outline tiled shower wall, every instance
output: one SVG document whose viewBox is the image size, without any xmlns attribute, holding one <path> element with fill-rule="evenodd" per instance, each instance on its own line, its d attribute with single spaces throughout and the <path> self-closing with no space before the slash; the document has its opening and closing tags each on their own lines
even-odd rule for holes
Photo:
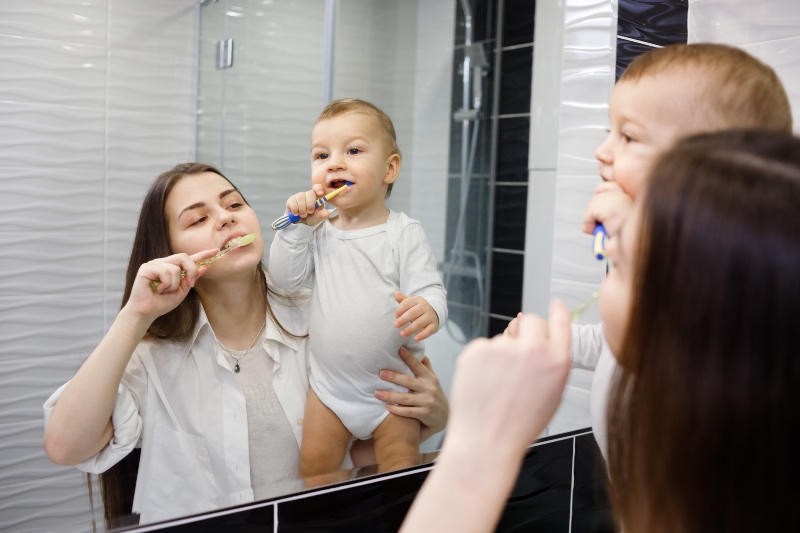
<svg viewBox="0 0 800 533">
<path fill-rule="evenodd" d="M 42 451 L 42 404 L 49 394 L 70 377 L 99 340 L 120 304 L 125 266 L 144 189 L 160 171 L 195 155 L 196 0 L 4 0 L 0 5 L 0 247 L 3 251 L 0 267 L 0 530 L 62 530 L 86 526 L 91 516 L 85 479 L 74 469 L 53 466 Z"/>
</svg>

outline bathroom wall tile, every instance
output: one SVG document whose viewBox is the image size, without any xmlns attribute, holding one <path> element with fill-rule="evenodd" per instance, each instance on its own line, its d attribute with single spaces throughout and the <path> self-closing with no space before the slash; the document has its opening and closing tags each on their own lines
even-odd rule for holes
<svg viewBox="0 0 800 533">
<path fill-rule="evenodd" d="M 615 74 L 616 80 L 620 77 L 633 59 L 642 54 L 654 49 L 654 47 L 621 39 L 617 39 L 617 48 Z"/>
<path fill-rule="evenodd" d="M 5 317 L 0 324 L 0 361 L 23 358 L 69 354 L 90 353 L 99 341 L 103 333 L 102 325 L 103 303 L 101 287 L 97 293 L 67 295 L 44 295 L 40 297 L 0 297 L 0 316 Z"/>
<path fill-rule="evenodd" d="M 504 3 L 504 13 L 502 47 L 517 45 L 532 42 L 534 41 L 534 25 L 535 3 L 528 0 L 506 0 Z"/>
<path fill-rule="evenodd" d="M 104 48 L 100 46 L 78 44 L 8 36 L 0 34 L 0 47 L 3 51 L 0 61 L 0 99 L 5 100 L 103 108 L 105 104 L 106 58 Z"/>
<path fill-rule="evenodd" d="M 0 249 L 14 250 L 14 254 L 3 254 L 0 258 L 0 293 L 4 296 L 38 296 L 44 294 L 64 294 L 92 292 L 98 290 L 98 278 L 102 276 L 103 241 L 101 227 L 95 227 L 93 231 L 76 233 L 58 232 L 56 239 L 52 233 L 23 231 L 7 232 L 0 232 Z"/>
<path fill-rule="evenodd" d="M 760 0 L 756 1 L 704 0 L 692 0 L 688 20 L 689 42 L 720 42 L 735 45 L 743 45 L 760 42 L 797 37 L 797 29 L 800 25 L 800 12 L 791 0 Z"/>
<path fill-rule="evenodd" d="M 102 228 L 103 220 L 103 181 L 102 170 L 75 170 L 68 168 L 53 169 L 49 168 L 0 166 L 0 228 L 0 232 L 35 231 L 51 231 L 68 232 Z"/>
<path fill-rule="evenodd" d="M 169 115 L 150 113 L 108 110 L 108 169 L 113 170 L 140 171 L 149 176 L 151 181 L 154 177 L 178 163 L 194 160 L 194 136 L 195 124 L 192 116 L 179 114 Z"/>
<path fill-rule="evenodd" d="M 662 46 L 677 43 L 685 43 L 687 39 L 687 28 L 688 0 L 618 0 L 618 35 Z"/>
<path fill-rule="evenodd" d="M 123 49 L 112 49 L 109 54 L 108 105 L 110 109 L 120 109 L 153 113 L 192 115 L 195 111 L 195 89 L 193 81 L 195 74 L 195 65 L 196 59 L 192 56 L 183 57 L 170 55 L 134 52 Z"/>
<path fill-rule="evenodd" d="M 551 281 L 551 300 L 560 300 L 566 305 L 568 309 L 573 309 L 588 299 L 597 291 L 601 280 L 596 283 L 586 283 L 553 277 Z M 583 324 L 596 324 L 601 322 L 597 304 L 582 314 L 579 322 Z"/>
<path fill-rule="evenodd" d="M 278 532 L 287 531 L 321 532 L 370 531 L 396 531 L 400 526 L 428 471 L 416 471 L 390 478 L 385 477 L 366 483 L 353 483 L 336 491 L 324 493 L 313 493 L 304 498 L 278 503 Z"/>
<path fill-rule="evenodd" d="M 494 227 L 493 248 L 509 249 L 523 251 L 525 246 L 526 220 L 525 216 L 528 196 L 527 185 L 510 186 L 496 185 L 495 190 Z"/>
<path fill-rule="evenodd" d="M 563 43 L 565 50 L 573 48 L 588 49 L 610 49 L 614 32 L 613 3 L 602 0 L 574 0 L 565 3 L 564 12 L 564 24 Z"/>
<path fill-rule="evenodd" d="M 168 2 L 157 0 L 109 0 L 109 46 L 111 50 L 124 49 L 151 52 L 182 57 L 192 57 L 196 54 L 197 34 L 197 12 L 200 3 L 195 0 L 176 0 Z"/>
<path fill-rule="evenodd" d="M 489 309 L 490 313 L 513 317 L 522 309 L 522 279 L 524 258 L 523 254 L 515 254 L 494 251 L 491 257 L 492 262 L 491 279 L 490 285 L 491 289 Z"/>
<path fill-rule="evenodd" d="M 558 168 L 559 175 L 597 174 L 597 162 L 594 157 L 594 152 L 605 138 L 608 120 L 607 111 L 607 104 L 610 91 L 610 64 L 587 69 L 565 71 L 562 80 L 561 96 L 562 100 L 560 121 Z"/>
<path fill-rule="evenodd" d="M 461 222 L 465 238 L 465 251 L 480 255 L 484 252 L 483 248 L 487 245 L 488 211 L 488 177 L 473 177 L 469 182 L 469 188 Z M 461 193 L 462 181 L 461 177 L 449 178 L 447 194 L 447 243 L 454 243 L 457 229 L 459 225 L 459 216 L 461 212 Z"/>
<path fill-rule="evenodd" d="M 530 448 L 523 462 L 517 481 L 495 531 L 568 531 L 570 522 L 570 496 L 573 448 L 573 438 L 559 441 L 543 443 Z"/>
<path fill-rule="evenodd" d="M 500 114 L 530 113 L 531 88 L 531 81 L 533 65 L 533 47 L 524 47 L 516 49 L 506 50 L 502 52 L 500 100 Z"/>
<path fill-rule="evenodd" d="M 60 386 L 71 379 L 86 355 L 65 355 L 63 356 L 13 359 L 0 361 L 0 426 L 15 423 L 35 421 L 41 430 L 43 417 L 42 406 L 46 399 Z M 4 479 L 1 473 L 0 479 Z M 4 480 L 0 484 L 6 484 Z"/>
<path fill-rule="evenodd" d="M 527 182 L 527 174 L 529 150 L 530 117 L 516 117 L 514 118 L 498 118 L 497 158 L 496 181 L 501 182 Z"/>
<path fill-rule="evenodd" d="M 553 258 L 552 275 L 556 278 L 567 279 L 587 283 L 600 283 L 605 275 L 606 262 L 597 260 L 591 252 L 592 237 L 581 232 L 584 210 L 600 181 L 598 178 L 571 177 L 559 177 L 556 186 L 555 212 L 553 234 Z"/>
<path fill-rule="evenodd" d="M 3 119 L 0 123 L 0 160 L 3 166 L 41 167 L 79 169 L 95 169 L 102 168 L 104 163 L 104 141 L 105 123 L 103 110 L 91 108 L 79 108 L 0 101 L 0 115 Z"/>
<path fill-rule="evenodd" d="M 104 289 L 107 293 L 116 294 L 124 292 L 128 262 L 132 248 L 135 235 L 135 231 L 107 231 L 105 234 L 105 255 L 103 263 Z"/>
<path fill-rule="evenodd" d="M 57 465 L 53 463 L 46 457 L 43 446 L 44 434 L 43 416 L 40 405 L 38 416 L 25 421 L 0 425 L 2 432 L 0 439 L 0 486 L 28 483 L 67 474 L 72 468 Z M 49 395 L 45 395 L 41 399 L 42 405 Z"/>
<path fill-rule="evenodd" d="M 96 510 L 93 515 L 85 475 L 74 469 L 70 469 L 66 474 L 34 482 L 9 485 L 0 485 L 0 514 L 3 518 L 3 526 L 10 530 L 23 532 L 57 531 L 91 531 L 95 521 L 102 521 L 102 510 Z M 48 501 L 47 505 L 41 504 Z"/>
<path fill-rule="evenodd" d="M 105 214 L 105 231 L 131 233 L 135 231 L 142 202 L 149 187 L 159 174 L 169 169 L 172 164 L 189 160 L 188 158 L 180 161 L 176 159 L 174 163 L 165 161 L 165 164 L 157 166 L 153 165 L 149 169 L 135 170 L 118 170 L 114 168 L 108 169 L 106 183 Z"/>
<path fill-rule="evenodd" d="M 107 37 L 107 22 L 108 0 L 86 0 L 79 2 L 65 2 L 57 0 L 4 0 L 0 5 L 0 34 L 85 44 L 105 45 Z"/>
<path fill-rule="evenodd" d="M 607 473 L 605 464 L 593 434 L 575 436 L 574 482 L 572 510 L 572 531 L 591 533 L 613 533 L 620 530 L 615 526 L 607 489 Z"/>
<path fill-rule="evenodd" d="M 567 382 L 561 401 L 556 412 L 548 424 L 546 431 L 548 436 L 559 435 L 590 427 L 592 423 L 590 407 L 591 385 L 594 372 L 576 368 L 570 370 Z"/>
<path fill-rule="evenodd" d="M 533 312 L 543 316 L 547 316 L 550 300 L 550 284 L 552 264 L 553 233 L 556 191 L 556 170 L 534 170 L 529 173 L 526 223 L 523 298 L 522 309 L 526 312 Z"/>
<path fill-rule="evenodd" d="M 503 333 L 508 325 L 510 320 L 505 318 L 501 319 L 501 318 L 490 317 L 489 319 L 488 332 L 487 336 L 490 338 Z"/>
<path fill-rule="evenodd" d="M 122 301 L 123 293 L 122 291 L 116 292 L 112 292 L 107 290 L 104 295 L 104 302 L 103 331 L 106 332 L 116 317 L 120 310 Z"/>
</svg>

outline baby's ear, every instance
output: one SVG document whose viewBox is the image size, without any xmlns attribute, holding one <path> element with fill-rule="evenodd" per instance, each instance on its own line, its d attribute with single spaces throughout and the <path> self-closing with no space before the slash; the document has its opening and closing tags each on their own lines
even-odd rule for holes
<svg viewBox="0 0 800 533">
<path fill-rule="evenodd" d="M 385 176 L 383 180 L 384 183 L 390 184 L 394 183 L 399 176 L 400 169 L 401 165 L 401 159 L 399 154 L 393 153 L 395 154 L 391 154 L 387 160 L 387 168 Z"/>
</svg>

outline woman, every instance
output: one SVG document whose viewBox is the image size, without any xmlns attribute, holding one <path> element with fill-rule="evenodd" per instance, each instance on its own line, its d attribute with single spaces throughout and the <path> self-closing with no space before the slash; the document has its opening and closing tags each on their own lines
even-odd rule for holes
<svg viewBox="0 0 800 533">
<path fill-rule="evenodd" d="M 122 308 L 104 338 L 71 380 L 46 401 L 45 450 L 52 461 L 90 472 L 104 472 L 138 446 L 142 451 L 132 510 L 145 523 L 249 501 L 296 488 L 304 407 L 308 391 L 306 313 L 307 294 L 272 291 L 261 263 L 264 249 L 258 217 L 239 192 L 218 170 L 204 164 L 179 165 L 158 177 L 145 197 L 130 259 Z M 447 415 L 447 401 L 429 366 L 404 357 L 416 377 L 390 373 L 387 379 L 420 394 L 384 393 L 389 411 L 421 420 L 424 439 L 443 428 Z M 253 233 L 253 243 L 237 248 L 209 266 L 197 268 L 196 262 L 213 256 L 234 239 Z M 353 453 L 366 451 L 360 442 Z"/>
<path fill-rule="evenodd" d="M 624 532 L 779 531 L 796 522 L 796 481 L 800 472 L 800 433 L 796 429 L 800 422 L 800 329 L 796 324 L 800 309 L 800 140 L 783 133 L 750 131 L 709 134 L 684 140 L 660 159 L 634 211 L 607 249 L 613 267 L 603 284 L 600 303 L 608 341 L 620 364 L 611 390 L 608 431 L 611 499 Z M 461 357 L 453 387 L 451 420 L 440 458 L 406 520 L 403 531 L 441 530 L 491 531 L 498 520 L 527 447 L 552 416 L 564 386 L 569 363 L 569 319 L 565 308 L 557 304 L 552 309 L 550 325 L 533 316 L 523 316 L 517 337 L 504 336 L 472 343 Z M 476 403 L 490 392 L 495 395 L 483 407 Z"/>
</svg>

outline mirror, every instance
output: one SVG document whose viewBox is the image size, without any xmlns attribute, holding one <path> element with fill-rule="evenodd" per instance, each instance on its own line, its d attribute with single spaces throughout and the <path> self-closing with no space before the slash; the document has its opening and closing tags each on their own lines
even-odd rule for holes
<svg viewBox="0 0 800 533">
<path fill-rule="evenodd" d="M 113 320 L 122 295 L 124 273 L 141 199 L 153 177 L 180 161 L 196 159 L 218 165 L 254 204 L 263 225 L 282 214 L 287 196 L 308 187 L 310 130 L 326 98 L 353 96 L 373 102 L 392 116 L 404 158 L 401 173 L 388 205 L 423 223 L 449 292 L 449 322 L 425 344 L 445 391 L 449 391 L 454 362 L 462 346 L 474 336 L 498 333 L 521 306 L 525 217 L 519 215 L 527 189 L 531 93 L 532 5 L 526 16 L 509 2 L 503 20 L 498 15 L 502 0 L 399 2 L 392 0 L 230 0 L 176 1 L 109 0 L 94 2 L 40 2 L 35 8 L 14 0 L 0 5 L 0 44 L 7 52 L 0 60 L 0 215 L 5 225 L 0 238 L 8 254 L 1 261 L 0 371 L 4 430 L 0 498 L 4 526 L 32 531 L 102 529 L 103 515 L 96 476 L 91 496 L 84 477 L 74 469 L 53 466 L 42 453 L 42 403 L 59 386 L 70 378 Z M 423 445 L 420 461 L 429 461 L 443 438 L 437 434 Z M 500 25 L 506 28 L 501 67 L 495 39 Z M 349 475 L 371 475 L 376 469 L 367 466 Z M 472 15 L 471 40 L 466 22 L 465 5 Z M 224 64 L 232 49 L 232 67 Z"/>
</svg>

